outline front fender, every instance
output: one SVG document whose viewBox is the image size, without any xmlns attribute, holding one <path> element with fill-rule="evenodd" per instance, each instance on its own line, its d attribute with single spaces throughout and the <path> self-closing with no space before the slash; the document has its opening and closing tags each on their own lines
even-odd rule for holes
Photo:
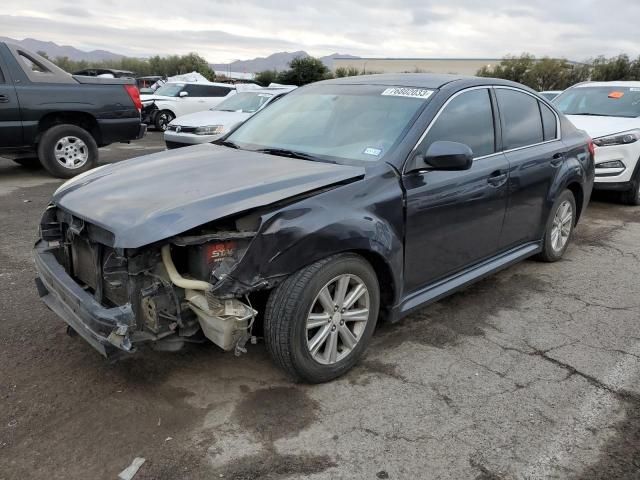
<svg viewBox="0 0 640 480">
<path fill-rule="evenodd" d="M 242 260 L 231 273 L 222 290 L 226 293 L 237 295 L 256 289 L 271 288 L 296 271 L 321 259 L 344 252 L 356 251 L 373 261 L 383 289 L 387 289 L 388 298 L 393 301 L 397 299 L 402 283 L 404 214 L 401 189 L 396 177 L 387 175 L 335 188 L 276 211 L 262 217 L 261 227 Z"/>
</svg>

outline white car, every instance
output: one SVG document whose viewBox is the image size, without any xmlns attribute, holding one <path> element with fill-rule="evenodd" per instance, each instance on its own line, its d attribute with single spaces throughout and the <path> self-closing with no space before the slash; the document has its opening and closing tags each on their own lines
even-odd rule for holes
<svg viewBox="0 0 640 480">
<path fill-rule="evenodd" d="M 586 131 L 593 139 L 595 146 L 595 170 L 596 174 L 594 188 L 621 192 L 624 203 L 632 205 L 640 205 L 640 82 L 618 81 L 620 82 L 591 82 L 580 84 L 570 88 L 556 98 L 553 102 L 574 124 L 578 128 Z"/>
<path fill-rule="evenodd" d="M 201 111 L 207 110 L 219 104 L 222 100 L 235 94 L 236 90 L 234 85 L 210 82 L 197 82 L 193 83 L 183 82 L 168 82 L 156 90 L 153 95 L 140 95 L 143 106 L 142 116 L 143 122 L 153 125 L 160 131 L 165 131 L 168 125 L 174 118 Z"/>
<path fill-rule="evenodd" d="M 294 88 L 261 88 L 253 90 L 244 90 L 225 100 L 212 109 L 180 117 L 171 122 L 163 135 L 168 149 L 197 144 L 210 143 L 218 139 L 265 107 L 293 89 Z"/>
</svg>

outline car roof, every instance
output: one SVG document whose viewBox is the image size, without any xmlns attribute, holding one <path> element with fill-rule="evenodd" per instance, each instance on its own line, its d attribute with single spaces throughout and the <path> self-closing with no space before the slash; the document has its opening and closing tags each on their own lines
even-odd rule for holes
<svg viewBox="0 0 640 480">
<path fill-rule="evenodd" d="M 574 86 L 573 88 L 596 87 L 610 87 L 614 86 L 621 87 L 632 87 L 640 88 L 640 81 L 609 81 L 607 82 L 585 82 Z"/>
<path fill-rule="evenodd" d="M 373 85 L 438 89 L 448 84 L 455 82 L 459 82 L 466 87 L 467 84 L 480 85 L 499 85 L 512 86 L 529 90 L 529 88 L 520 84 L 506 80 L 493 78 L 457 75 L 451 74 L 434 74 L 412 73 L 405 73 L 401 74 L 377 74 L 346 77 L 323 81 L 318 83 L 327 84 L 364 85 Z"/>
<path fill-rule="evenodd" d="M 175 80 L 167 82 L 162 86 L 167 85 L 177 84 L 188 85 L 193 85 L 214 86 L 225 87 L 227 88 L 236 89 L 237 86 L 218 82 L 204 82 L 190 81 Z"/>
</svg>

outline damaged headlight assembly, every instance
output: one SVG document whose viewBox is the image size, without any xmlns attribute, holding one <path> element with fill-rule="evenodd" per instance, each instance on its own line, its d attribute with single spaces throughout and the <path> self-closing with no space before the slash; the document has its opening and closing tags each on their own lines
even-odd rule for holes
<svg viewBox="0 0 640 480">
<path fill-rule="evenodd" d="M 172 284 L 184 290 L 184 299 L 188 307 L 196 316 L 201 329 L 206 337 L 225 351 L 235 349 L 237 355 L 244 350 L 244 346 L 251 337 L 251 327 L 258 312 L 253 309 L 247 296 L 244 302 L 234 297 L 228 298 L 216 295 L 216 288 L 227 276 L 242 258 L 255 234 L 251 232 L 223 232 L 192 236 L 174 237 L 171 243 L 163 246 L 161 252 L 163 265 Z M 178 271 L 172 257 L 172 246 L 177 249 L 183 249 L 181 253 L 190 278 L 182 276 Z"/>
</svg>

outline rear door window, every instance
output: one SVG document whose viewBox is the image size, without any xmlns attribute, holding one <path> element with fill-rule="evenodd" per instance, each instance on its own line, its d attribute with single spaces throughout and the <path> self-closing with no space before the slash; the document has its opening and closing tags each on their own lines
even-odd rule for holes
<svg viewBox="0 0 640 480">
<path fill-rule="evenodd" d="M 185 91 L 188 92 L 190 97 L 224 97 L 233 89 L 226 87 L 206 85 L 190 84 L 185 87 Z"/>
<path fill-rule="evenodd" d="M 544 142 L 544 137 L 542 121 L 539 104 L 538 100 L 532 96 L 520 91 L 502 88 L 495 89 L 501 120 L 503 136 L 503 149 L 508 150 L 537 144 Z"/>
<path fill-rule="evenodd" d="M 227 87 L 215 86 L 207 86 L 205 87 L 206 91 L 206 95 L 204 96 L 211 97 L 223 97 L 227 96 L 232 89 Z"/>
<path fill-rule="evenodd" d="M 475 158 L 495 153 L 495 136 L 493 111 L 488 89 L 483 88 L 465 92 L 452 99 L 444 108 L 429 130 L 421 146 L 421 151 L 426 152 L 431 144 L 437 141 L 451 141 L 465 144 L 471 148 Z"/>
</svg>

